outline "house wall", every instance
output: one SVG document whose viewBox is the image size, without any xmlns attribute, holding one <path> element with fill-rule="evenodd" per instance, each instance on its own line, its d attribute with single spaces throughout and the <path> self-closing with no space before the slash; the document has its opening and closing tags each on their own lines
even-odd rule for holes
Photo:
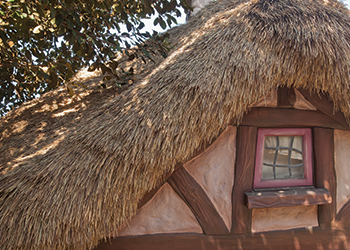
<svg viewBox="0 0 350 250">
<path fill-rule="evenodd" d="M 188 172 L 202 188 L 212 203 L 226 225 L 227 229 L 231 227 L 232 219 L 232 191 L 234 179 L 234 170 L 236 147 L 236 127 L 229 126 L 210 147 L 197 157 L 184 164 L 184 167 Z M 131 220 L 126 223 L 118 234 L 120 236 L 140 235 L 162 233 L 202 233 L 202 230 L 192 212 L 185 202 L 179 197 L 168 183 L 165 183 L 149 202 L 144 205 Z"/>
<path fill-rule="evenodd" d="M 335 163 L 335 167 L 337 183 L 337 197 L 336 195 L 337 213 L 350 198 L 350 152 L 350 132 L 341 130 L 334 130 Z"/>
<path fill-rule="evenodd" d="M 232 192 L 234 181 L 234 168 L 236 156 L 236 127 L 229 126 L 209 148 L 203 153 L 185 164 L 184 166 L 188 171 L 204 190 L 226 224 L 227 228 L 231 228 L 232 220 Z"/>
<path fill-rule="evenodd" d="M 296 206 L 294 207 L 285 207 L 271 208 L 253 209 L 252 218 L 252 232 L 261 232 L 273 230 L 285 230 L 289 229 L 307 227 L 314 226 L 318 226 L 317 213 L 317 206 Z"/>
<path fill-rule="evenodd" d="M 229 126 L 210 147 L 197 157 L 184 164 L 184 167 L 189 174 L 202 188 L 212 203 L 228 229 L 230 229 L 232 224 L 232 191 L 235 177 L 236 143 L 236 139 L 237 127 Z M 126 223 L 118 235 L 123 236 L 152 234 L 163 233 L 203 233 L 202 229 L 190 208 L 179 196 L 167 182 L 160 189 L 149 202 L 144 205 L 131 220 Z M 318 226 L 317 213 L 317 206 L 296 206 L 292 207 L 286 207 L 255 209 L 252 210 L 252 232 L 263 232 L 273 230 L 282 230 L 305 227 Z M 340 183 L 350 183 L 350 177 L 349 180 L 345 179 Z M 347 136 L 350 138 L 350 132 Z"/>
<path fill-rule="evenodd" d="M 162 186 L 151 200 L 139 210 L 135 216 L 131 218 L 131 220 L 125 223 L 123 227 L 117 235 L 118 236 L 143 235 L 162 233 L 202 233 L 202 230 L 192 212 L 185 203 L 175 192 L 167 183 Z"/>
</svg>

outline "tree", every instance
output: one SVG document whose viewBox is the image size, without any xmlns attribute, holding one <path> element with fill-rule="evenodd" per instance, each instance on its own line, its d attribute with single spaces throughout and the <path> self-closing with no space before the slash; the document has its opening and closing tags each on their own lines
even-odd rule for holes
<svg viewBox="0 0 350 250">
<path fill-rule="evenodd" d="M 139 56 L 144 62 L 155 51 L 146 46 L 145 40 L 151 41 L 157 47 L 156 51 L 166 56 L 167 49 L 166 36 L 160 36 L 156 33 L 140 32 L 144 25 L 141 19 L 153 15 L 157 16 L 154 22 L 155 25 L 159 25 L 164 29 L 171 26 L 181 14 L 179 8 L 189 9 L 184 0 L 33 0 L 29 1 L 21 0 L 5 0 L 0 3 L 0 115 L 4 114 L 11 108 L 64 84 L 66 85 L 69 93 L 73 95 L 73 90 L 68 83 L 74 74 L 83 67 L 88 67 L 92 71 L 100 68 L 107 79 L 113 76 L 119 78 L 117 52 L 126 54 L 131 60 Z M 128 32 L 120 31 L 124 24 Z"/>
</svg>

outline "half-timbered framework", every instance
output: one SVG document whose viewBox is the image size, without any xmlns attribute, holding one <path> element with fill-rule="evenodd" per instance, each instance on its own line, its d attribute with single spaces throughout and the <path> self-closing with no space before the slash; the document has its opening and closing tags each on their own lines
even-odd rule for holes
<svg viewBox="0 0 350 250">
<path fill-rule="evenodd" d="M 346 227 L 350 227 L 347 223 L 350 219 L 349 205 L 350 200 L 337 211 L 336 204 L 337 191 L 334 152 L 334 130 L 350 131 L 343 115 L 339 112 L 333 112 L 333 104 L 327 95 L 311 93 L 302 89 L 284 88 L 279 88 L 277 92 L 276 108 L 253 107 L 245 114 L 241 123 L 236 130 L 236 157 L 234 167 L 234 183 L 232 191 L 232 221 L 231 228 L 227 228 L 217 209 L 201 186 L 184 166 L 180 166 L 167 180 L 170 185 L 192 211 L 204 233 L 175 233 L 118 236 L 107 243 L 102 244 L 96 249 L 233 249 L 348 249 L 350 233 Z M 308 128 L 312 130 L 312 158 L 314 174 L 312 185 L 305 186 L 277 187 L 258 189 L 253 189 L 258 128 Z M 259 232 L 252 228 L 254 221 L 253 211 L 257 209 L 269 209 L 288 208 L 284 216 L 288 217 L 290 212 L 296 207 L 317 206 L 316 215 L 317 225 L 306 225 L 302 228 L 283 230 L 276 229 Z M 316 110 L 302 110 L 294 108 L 296 91 L 302 95 L 307 104 L 313 106 Z M 140 225 L 136 223 L 131 226 L 136 228 Z M 153 196 L 157 190 L 152 190 Z"/>
</svg>

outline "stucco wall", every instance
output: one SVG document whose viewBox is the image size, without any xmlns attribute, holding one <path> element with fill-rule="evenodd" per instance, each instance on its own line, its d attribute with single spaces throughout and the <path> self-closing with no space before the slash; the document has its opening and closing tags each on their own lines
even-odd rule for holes
<svg viewBox="0 0 350 250">
<path fill-rule="evenodd" d="M 202 230 L 192 212 L 185 203 L 175 192 L 170 186 L 170 185 L 166 183 L 160 189 L 150 201 L 140 209 L 134 217 L 124 225 L 124 227 L 118 234 L 118 236 L 141 235 L 163 233 L 202 233 Z"/>
<path fill-rule="evenodd" d="M 307 227 L 314 226 L 318 226 L 317 213 L 317 206 L 296 206 L 292 207 L 285 207 L 271 208 L 257 209 L 253 209 L 252 218 L 252 232 L 261 232 L 275 230 L 285 230 L 289 229 Z"/>
<path fill-rule="evenodd" d="M 337 194 L 336 198 L 337 208 L 337 213 L 341 209 L 344 204 L 350 199 L 350 132 L 339 130 L 334 131 L 335 155 L 335 167 L 337 183 Z"/>
</svg>

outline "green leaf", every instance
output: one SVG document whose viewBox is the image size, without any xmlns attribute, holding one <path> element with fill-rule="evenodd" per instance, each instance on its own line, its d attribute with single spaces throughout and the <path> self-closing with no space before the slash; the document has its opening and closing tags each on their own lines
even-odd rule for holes
<svg viewBox="0 0 350 250">
<path fill-rule="evenodd" d="M 153 25 L 156 26 L 159 22 L 159 18 L 158 17 L 154 19 Z"/>
<path fill-rule="evenodd" d="M 50 78 L 49 76 L 50 81 L 50 85 L 52 88 L 56 88 L 54 87 L 58 86 L 58 78 L 56 73 L 52 71 L 50 71 Z"/>
<path fill-rule="evenodd" d="M 144 49 L 142 49 L 142 51 L 147 58 L 150 58 L 150 54 L 148 50 Z"/>
<path fill-rule="evenodd" d="M 58 13 L 55 18 L 55 23 L 58 27 L 59 26 L 62 24 L 63 20 L 63 15 L 60 13 Z"/>
<path fill-rule="evenodd" d="M 67 20 L 66 22 L 68 26 L 70 29 L 74 29 L 74 26 L 70 20 Z"/>
<path fill-rule="evenodd" d="M 137 29 L 140 30 L 144 28 L 145 26 L 146 25 L 142 22 L 141 21 Z"/>
<path fill-rule="evenodd" d="M 75 94 L 73 89 L 69 86 L 67 86 L 67 90 L 68 92 L 70 97 L 74 96 L 74 94 Z"/>
<path fill-rule="evenodd" d="M 4 43 L 5 42 L 9 39 L 8 38 L 5 32 L 1 29 L 0 30 L 0 37 Z"/>
<path fill-rule="evenodd" d="M 59 36 L 63 36 L 66 32 L 66 28 L 62 25 L 63 26 L 60 26 L 57 32 L 58 37 Z"/>
<path fill-rule="evenodd" d="M 54 19 L 56 14 L 56 10 L 52 7 L 50 7 L 50 13 L 51 11 L 50 15 L 51 13 L 51 18 Z"/>
<path fill-rule="evenodd" d="M 25 50 L 25 55 L 28 60 L 32 60 L 32 56 L 29 50 Z"/>
<path fill-rule="evenodd" d="M 85 43 L 85 39 L 81 36 L 78 36 L 77 39 L 79 43 L 80 44 L 81 44 Z"/>
<path fill-rule="evenodd" d="M 103 77 L 103 81 L 107 81 L 111 80 L 112 77 L 109 75 L 107 75 Z"/>
<path fill-rule="evenodd" d="M 127 21 L 126 26 L 129 33 L 131 31 L 133 26 L 132 25 L 129 21 L 128 23 Z"/>
</svg>

